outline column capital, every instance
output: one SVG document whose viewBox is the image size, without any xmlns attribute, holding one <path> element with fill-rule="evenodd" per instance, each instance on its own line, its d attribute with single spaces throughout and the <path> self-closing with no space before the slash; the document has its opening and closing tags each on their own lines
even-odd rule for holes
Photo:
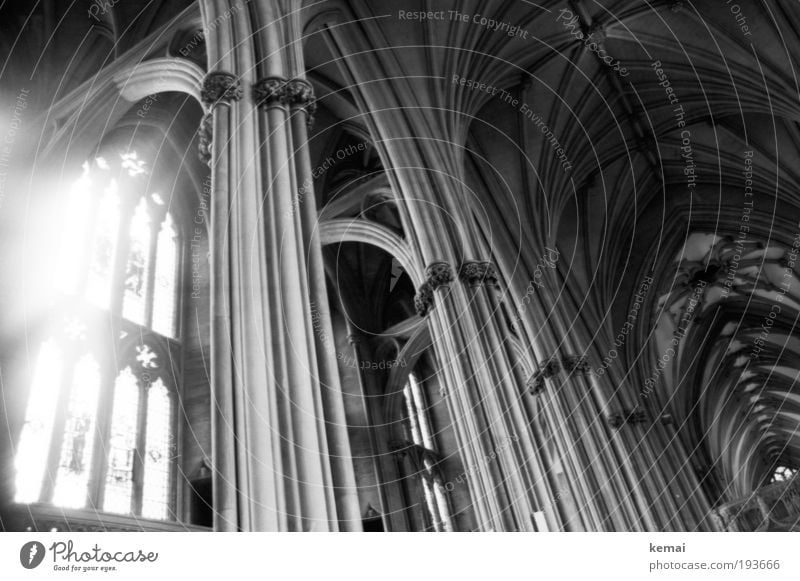
<svg viewBox="0 0 800 581">
<path fill-rule="evenodd" d="M 459 269 L 459 276 L 464 283 L 470 286 L 479 286 L 484 285 L 497 287 L 499 283 L 498 275 L 491 261 L 487 261 L 467 260 L 462 263 Z"/>
<path fill-rule="evenodd" d="M 204 79 L 201 94 L 201 101 L 208 106 L 213 106 L 222 103 L 228 104 L 232 101 L 237 101 L 241 99 L 243 93 L 239 79 L 234 75 L 230 73 L 221 71 L 212 71 L 206 75 Z"/>
<path fill-rule="evenodd" d="M 427 266 L 426 271 L 427 280 L 434 291 L 443 286 L 446 286 L 454 280 L 453 270 L 449 263 L 442 261 L 434 261 Z"/>
<path fill-rule="evenodd" d="M 286 103 L 287 93 L 287 80 L 281 77 L 267 77 L 256 81 L 252 87 L 253 93 L 253 97 L 257 106 L 264 108 L 274 105 Z"/>
<path fill-rule="evenodd" d="M 426 275 L 427 279 L 419 288 L 417 293 L 414 298 L 414 305 L 418 315 L 424 318 L 433 306 L 434 298 L 434 291 L 441 287 L 448 286 L 454 279 L 453 270 L 449 263 L 442 261 L 434 261 L 427 266 L 426 271 Z"/>
<path fill-rule="evenodd" d="M 212 142 L 213 138 L 212 119 L 212 114 L 207 114 L 203 116 L 198 132 L 198 156 L 201 161 L 207 165 L 211 166 L 212 156 Z"/>
<path fill-rule="evenodd" d="M 619 429 L 625 425 L 634 425 L 640 423 L 645 423 L 647 420 L 647 415 L 643 410 L 639 409 L 625 411 L 624 409 L 621 413 L 613 414 L 607 417 L 607 421 L 610 427 L 615 429 Z"/>
<path fill-rule="evenodd" d="M 561 358 L 554 356 L 539 363 L 539 369 L 530 376 L 526 383 L 526 388 L 534 395 L 540 393 L 544 388 L 546 380 L 556 376 L 559 372 L 563 371 L 570 375 L 576 372 L 584 374 L 588 374 L 591 371 L 585 356 L 576 356 L 572 355 Z"/>
<path fill-rule="evenodd" d="M 540 393 L 544 390 L 545 380 L 554 377 L 562 368 L 560 360 L 556 357 L 552 357 L 539 363 L 539 369 L 533 373 L 526 383 L 526 386 L 533 395 Z"/>
<path fill-rule="evenodd" d="M 590 368 L 586 356 L 582 355 L 577 356 L 575 355 L 565 357 L 561 360 L 561 364 L 564 370 L 571 374 L 575 372 L 586 374 L 590 373 Z"/>
<path fill-rule="evenodd" d="M 287 104 L 291 107 L 303 108 L 307 115 L 307 124 L 310 126 L 313 122 L 313 117 L 316 111 L 316 100 L 313 87 L 306 79 L 295 78 L 288 81 L 285 88 L 285 99 Z"/>
<path fill-rule="evenodd" d="M 430 282 L 426 281 L 419 288 L 414 298 L 414 306 L 417 313 L 420 317 L 425 317 L 433 306 L 434 295 Z"/>
</svg>

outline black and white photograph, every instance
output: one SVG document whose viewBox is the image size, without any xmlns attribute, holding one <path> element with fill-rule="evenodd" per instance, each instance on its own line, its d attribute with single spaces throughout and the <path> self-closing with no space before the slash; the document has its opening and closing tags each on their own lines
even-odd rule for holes
<svg viewBox="0 0 800 581">
<path fill-rule="evenodd" d="M 466 578 L 798 579 L 800 557 L 790 534 L 800 527 L 800 2 L 785 0 L 0 0 L 0 577 L 12 580 L 65 576 L 120 580 L 173 575 L 348 579 Z"/>
</svg>

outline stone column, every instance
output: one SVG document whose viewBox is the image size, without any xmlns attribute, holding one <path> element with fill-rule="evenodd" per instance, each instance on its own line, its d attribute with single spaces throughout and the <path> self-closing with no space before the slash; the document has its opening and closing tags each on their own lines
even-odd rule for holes
<svg viewBox="0 0 800 581">
<path fill-rule="evenodd" d="M 211 279 L 213 422 L 216 528 L 223 530 L 358 530 L 361 526 L 328 310 L 319 242 L 313 233 L 316 216 L 313 189 L 298 202 L 300 184 L 311 183 L 305 130 L 307 114 L 313 110 L 313 95 L 302 75 L 302 63 L 295 53 L 301 34 L 298 20 L 281 12 L 290 6 L 260 5 L 253 10 L 240 0 L 203 2 L 205 20 L 218 18 L 223 8 L 233 13 L 231 27 L 214 26 L 214 36 L 208 40 L 211 67 L 225 65 L 229 69 L 208 74 L 202 96 L 209 112 L 203 126 L 212 130 L 201 139 L 201 152 L 212 162 Z"/>
<path fill-rule="evenodd" d="M 553 435 L 584 525 L 588 530 L 713 530 L 713 524 L 707 517 L 707 504 L 677 440 L 657 418 L 649 417 L 625 377 L 612 382 L 612 374 L 599 375 L 592 373 L 589 361 L 603 359 L 592 351 L 592 329 L 598 327 L 570 296 L 556 291 L 562 287 L 558 271 L 554 269 L 537 293 L 538 308 L 530 310 L 526 323 L 540 331 L 540 348 L 549 349 L 552 355 L 542 358 L 528 383 L 531 394 L 541 400 L 544 419 Z"/>
</svg>

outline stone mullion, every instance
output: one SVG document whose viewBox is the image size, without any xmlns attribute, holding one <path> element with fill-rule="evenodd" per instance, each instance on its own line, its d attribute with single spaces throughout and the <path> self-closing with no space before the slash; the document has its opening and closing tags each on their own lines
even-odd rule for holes
<svg viewBox="0 0 800 581">
<path fill-rule="evenodd" d="M 149 328 L 153 328 L 153 323 L 152 319 L 153 315 L 155 299 L 155 283 L 157 263 L 158 240 L 161 229 L 167 213 L 167 209 L 165 205 L 158 205 L 150 197 L 148 200 L 148 213 L 150 220 L 149 243 L 146 270 L 145 311 L 144 324 Z"/>
<path fill-rule="evenodd" d="M 309 336 L 314 339 L 309 351 L 316 359 L 314 368 L 318 371 L 320 385 L 319 418 L 322 423 L 319 430 L 327 435 L 332 485 L 329 489 L 333 496 L 332 503 L 337 509 L 337 519 L 342 530 L 361 530 L 362 526 L 355 475 L 353 466 L 338 367 L 332 346 L 333 332 L 318 225 L 318 215 L 314 193 L 311 163 L 308 143 L 307 128 L 313 119 L 315 105 L 312 86 L 302 79 L 294 79 L 288 83 L 293 90 L 290 96 L 294 159 L 296 171 L 295 190 L 297 196 L 303 196 L 298 202 L 300 213 L 299 232 L 302 237 L 307 274 L 308 296 L 317 309 L 316 318 L 321 329 L 316 334 L 312 328 Z"/>
<path fill-rule="evenodd" d="M 108 467 L 108 455 L 116 380 L 119 373 L 117 355 L 119 347 L 116 341 L 112 346 L 100 348 L 97 358 L 100 368 L 100 387 L 98 397 L 96 432 L 94 438 L 89 487 L 88 509 L 103 510 L 105 485 Z"/>
</svg>

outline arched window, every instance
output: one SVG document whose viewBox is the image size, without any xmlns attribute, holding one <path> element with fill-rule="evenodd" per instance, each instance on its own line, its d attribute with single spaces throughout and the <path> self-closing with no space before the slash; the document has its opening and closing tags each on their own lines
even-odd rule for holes
<svg viewBox="0 0 800 581">
<path fill-rule="evenodd" d="M 126 153 L 113 161 L 100 157 L 84 165 L 82 174 L 70 190 L 56 258 L 53 303 L 38 327 L 43 335 L 34 370 L 26 414 L 16 455 L 16 501 L 22 503 L 47 503 L 66 508 L 87 509 L 165 520 L 175 517 L 175 486 L 177 373 L 174 364 L 180 356 L 178 306 L 180 239 L 165 200 L 149 189 L 145 164 L 133 153 Z"/>
<path fill-rule="evenodd" d="M 438 455 L 428 409 L 428 405 L 422 387 L 412 372 L 408 377 L 403 393 L 405 407 L 403 414 L 405 437 L 400 450 L 403 460 L 406 488 L 410 506 L 420 508 L 425 529 L 438 532 L 452 532 L 453 528 L 447 497 L 446 487 L 439 465 L 441 460 Z"/>
</svg>

